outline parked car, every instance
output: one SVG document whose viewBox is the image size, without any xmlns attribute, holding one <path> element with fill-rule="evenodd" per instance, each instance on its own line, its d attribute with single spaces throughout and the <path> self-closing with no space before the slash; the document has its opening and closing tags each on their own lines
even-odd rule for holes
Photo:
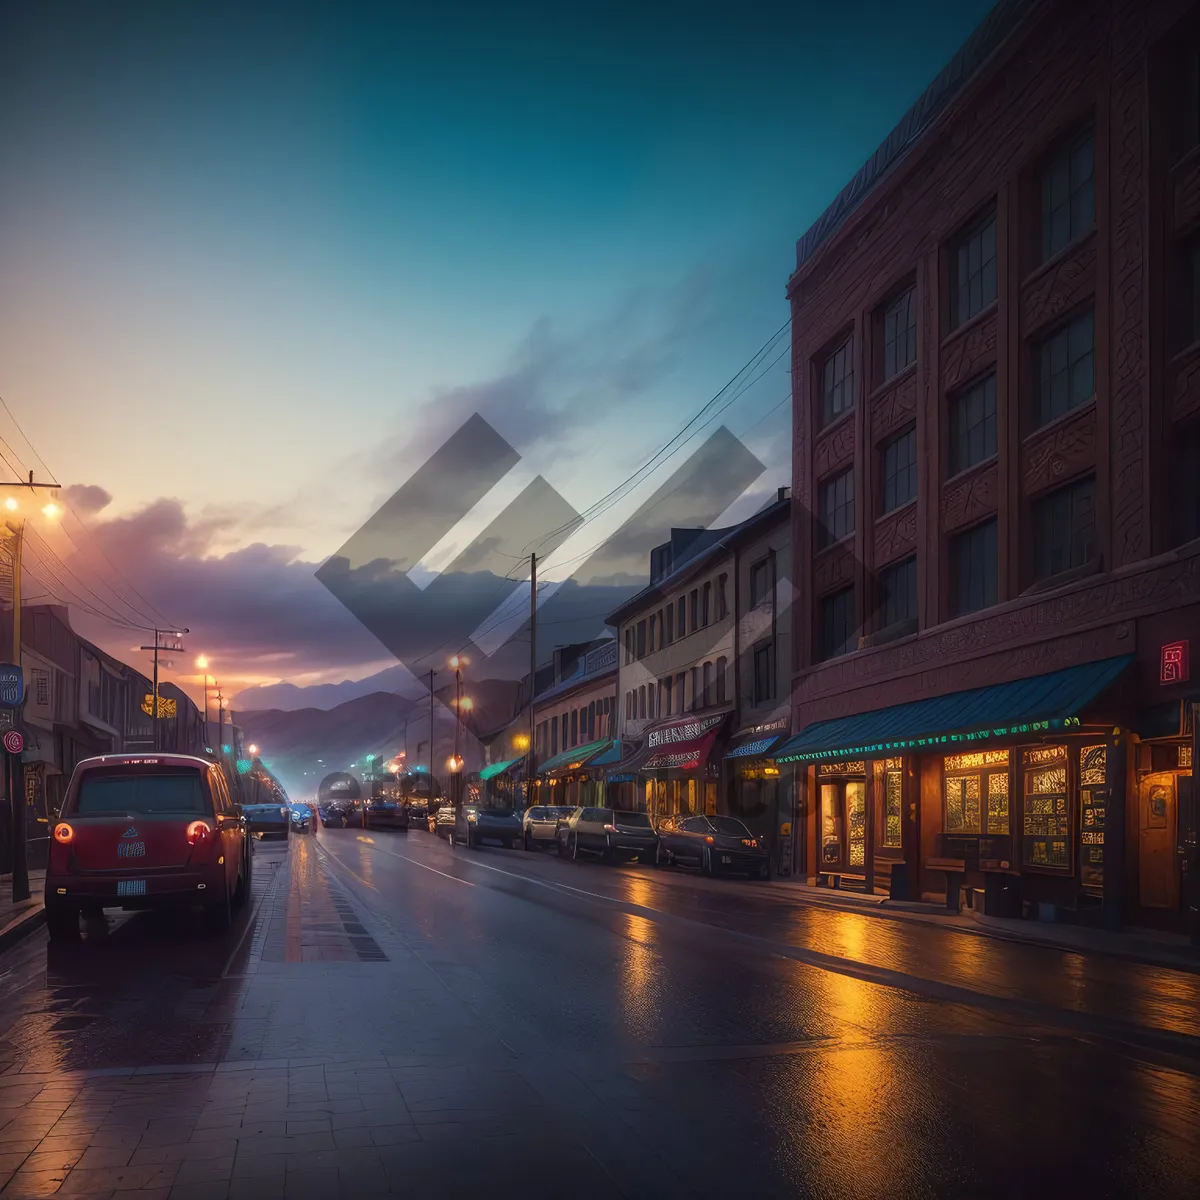
<svg viewBox="0 0 1200 1200">
<path fill-rule="evenodd" d="M 575 859 L 584 854 L 598 856 L 607 862 L 633 858 L 653 863 L 658 861 L 659 843 L 657 834 L 648 816 L 643 813 L 600 808 L 578 808 L 559 825 L 555 835 L 559 856 Z"/>
<path fill-rule="evenodd" d="M 363 828 L 363 801 L 344 799 L 339 801 L 339 805 L 342 811 L 344 826 L 348 828 Z"/>
<path fill-rule="evenodd" d="M 249 832 L 260 840 L 272 837 L 287 839 L 292 825 L 291 810 L 287 805 L 276 802 L 244 805 L 242 810 L 245 816 Z"/>
<path fill-rule="evenodd" d="M 401 800 L 381 796 L 372 798 L 366 802 L 363 812 L 363 828 L 393 828 L 408 832 L 409 816 L 408 809 Z"/>
<path fill-rule="evenodd" d="M 291 828 L 293 832 L 302 833 L 308 833 L 313 831 L 314 823 L 313 813 L 308 806 L 300 804 L 294 804 L 290 806 L 291 822 Z"/>
<path fill-rule="evenodd" d="M 693 815 L 669 818 L 661 823 L 658 831 L 665 859 L 670 863 L 696 867 L 707 875 L 722 873 L 745 873 L 756 879 L 769 879 L 769 854 L 764 844 L 738 819 L 726 816 Z"/>
<path fill-rule="evenodd" d="M 406 801 L 406 807 L 410 826 L 414 824 L 421 825 L 427 824 L 429 816 L 429 803 L 427 798 L 411 796 Z"/>
<path fill-rule="evenodd" d="M 514 848 L 522 837 L 522 815 L 511 808 L 483 804 L 465 804 L 460 807 L 456 817 L 453 840 L 475 849 L 481 842 L 496 842 L 510 849 Z"/>
<path fill-rule="evenodd" d="M 345 819 L 343 810 L 337 802 L 328 802 L 318 806 L 319 817 L 323 827 L 329 827 L 340 828 L 345 826 Z"/>
<path fill-rule="evenodd" d="M 244 815 L 231 798 L 225 776 L 218 765 L 189 755 L 157 754 L 152 756 L 112 755 L 81 760 L 75 767 L 50 841 L 44 896 L 46 921 L 51 942 L 77 940 L 81 911 L 92 913 L 108 908 L 141 909 L 181 904 L 199 905 L 214 928 L 228 927 L 234 909 L 249 897 L 253 858 Z"/>
<path fill-rule="evenodd" d="M 522 842 L 525 850 L 533 850 L 542 845 L 552 845 L 555 841 L 557 827 L 559 822 L 566 819 L 575 810 L 564 806 L 533 806 L 525 811 L 523 817 Z"/>
<path fill-rule="evenodd" d="M 442 804 L 430 819 L 430 832 L 439 837 L 445 837 L 453 843 L 456 824 L 456 814 L 453 804 Z"/>
</svg>

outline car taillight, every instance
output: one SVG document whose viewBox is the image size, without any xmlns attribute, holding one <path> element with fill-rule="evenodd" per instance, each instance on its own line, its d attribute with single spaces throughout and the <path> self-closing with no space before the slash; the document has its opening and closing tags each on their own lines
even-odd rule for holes
<svg viewBox="0 0 1200 1200">
<path fill-rule="evenodd" d="M 715 840 L 713 836 L 709 835 L 705 837 L 705 842 L 708 844 L 713 844 Z"/>
<path fill-rule="evenodd" d="M 616 827 L 612 824 L 605 824 L 603 828 L 607 832 L 616 832 Z"/>
<path fill-rule="evenodd" d="M 69 824 L 62 822 L 57 824 L 54 830 L 54 837 L 57 842 L 64 845 L 70 843 L 74 836 L 74 830 Z"/>
<path fill-rule="evenodd" d="M 753 839 L 749 839 L 743 838 L 741 841 L 743 845 L 753 848 L 757 848 L 757 840 Z"/>
<path fill-rule="evenodd" d="M 206 841 L 212 834 L 212 829 L 205 821 L 193 821 L 187 828 L 186 834 L 189 844 L 194 845 L 200 844 Z"/>
</svg>

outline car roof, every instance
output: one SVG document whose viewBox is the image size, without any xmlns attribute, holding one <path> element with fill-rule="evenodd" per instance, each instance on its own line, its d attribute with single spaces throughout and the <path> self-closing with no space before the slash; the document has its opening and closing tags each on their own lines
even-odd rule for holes
<svg viewBox="0 0 1200 1200">
<path fill-rule="evenodd" d="M 76 765 L 77 770 L 126 765 L 139 765 L 146 764 L 201 767 L 206 768 L 218 765 L 214 760 L 195 755 L 168 753 L 145 752 L 102 755 L 81 759 Z"/>
</svg>

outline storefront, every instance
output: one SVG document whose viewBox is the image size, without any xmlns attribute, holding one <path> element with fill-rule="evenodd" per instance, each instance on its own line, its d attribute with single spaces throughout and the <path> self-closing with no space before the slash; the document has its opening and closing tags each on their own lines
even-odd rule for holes
<svg viewBox="0 0 1200 1200">
<path fill-rule="evenodd" d="M 1114 688 L 1133 657 L 1124 656 L 1008 683 L 956 693 L 810 726 L 778 750 L 778 761 L 804 765 L 812 834 L 806 872 L 815 880 L 926 900 L 942 897 L 954 908 L 962 899 L 1002 916 L 1036 915 L 1098 921 L 1104 896 L 1122 887 L 1110 874 L 1121 861 L 1119 843 L 1105 859 L 1108 809 L 1125 807 L 1124 747 L 1129 737 L 1114 716 L 1121 707 Z"/>
<path fill-rule="evenodd" d="M 744 822 L 754 835 L 770 848 L 773 874 L 788 875 L 792 869 L 793 820 L 791 794 L 792 769 L 777 764 L 770 754 L 787 738 L 787 720 L 783 719 L 740 730 L 731 737 L 723 758 L 722 802 L 719 810 Z"/>
<path fill-rule="evenodd" d="M 518 808 L 525 807 L 525 793 L 524 778 L 526 758 L 523 756 L 516 758 L 486 765 L 478 772 L 478 782 L 480 786 L 480 800 L 485 799 L 492 803 L 503 803 Z"/>
<path fill-rule="evenodd" d="M 647 729 L 644 745 L 645 760 L 639 772 L 644 809 L 656 823 L 670 816 L 697 814 L 715 815 L 719 810 L 721 739 L 732 710 L 724 710 L 716 713 L 699 714 L 661 722 Z"/>
<path fill-rule="evenodd" d="M 611 739 L 603 738 L 570 749 L 553 756 L 540 766 L 537 774 L 540 796 L 549 797 L 538 802 L 570 807 L 585 806 L 603 807 L 604 803 L 604 785 L 602 772 L 589 770 L 591 762 L 605 755 L 614 747 Z"/>
</svg>

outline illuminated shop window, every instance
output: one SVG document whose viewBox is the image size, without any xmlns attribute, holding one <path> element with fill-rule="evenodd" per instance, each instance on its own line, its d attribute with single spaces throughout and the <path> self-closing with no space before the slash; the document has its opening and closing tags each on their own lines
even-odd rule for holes
<svg viewBox="0 0 1200 1200">
<path fill-rule="evenodd" d="M 1067 788 L 1067 750 L 1064 745 L 1029 749 L 1023 752 L 1024 779 L 1023 858 L 1025 865 L 1060 870 L 1070 870 L 1070 822 Z"/>
<path fill-rule="evenodd" d="M 900 848 L 902 844 L 902 760 L 898 758 L 884 760 L 882 765 L 884 806 L 884 826 L 882 844 L 885 848 Z"/>
<path fill-rule="evenodd" d="M 1105 787 L 1106 773 L 1106 746 L 1099 745 L 1079 748 L 1080 817 L 1080 870 L 1081 882 L 1085 889 L 1101 893 L 1103 887 L 1104 834 L 1107 791 Z"/>
<path fill-rule="evenodd" d="M 948 833 L 1006 835 L 1010 832 L 1009 794 L 1009 750 L 987 750 L 944 757 L 944 831 Z"/>
</svg>

